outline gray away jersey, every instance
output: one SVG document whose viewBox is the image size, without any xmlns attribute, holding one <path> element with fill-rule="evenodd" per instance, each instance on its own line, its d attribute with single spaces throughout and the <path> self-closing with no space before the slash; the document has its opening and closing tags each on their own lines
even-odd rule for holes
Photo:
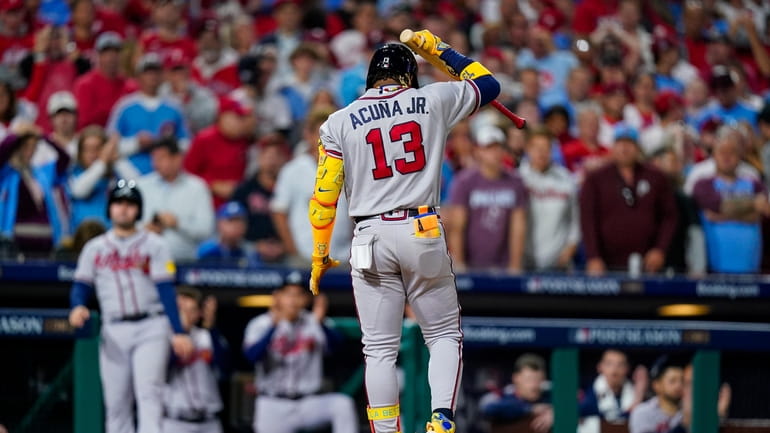
<svg viewBox="0 0 770 433">
<path fill-rule="evenodd" d="M 294 322 L 282 321 L 278 323 L 270 341 L 266 356 L 257 362 L 256 386 L 260 395 L 305 395 L 318 392 L 321 386 L 323 373 L 322 368 L 322 360 L 326 345 L 326 338 L 321 325 L 311 313 L 302 311 L 298 320 Z M 243 346 L 245 350 L 264 337 L 274 325 L 270 313 L 265 313 L 251 320 L 245 329 Z"/>
<path fill-rule="evenodd" d="M 346 193 L 351 217 L 374 215 L 397 209 L 416 208 L 421 205 L 439 206 L 440 178 L 447 135 L 453 126 L 476 110 L 479 105 L 479 90 L 471 80 L 436 83 L 417 89 L 391 85 L 367 90 L 364 95 L 346 107 L 334 113 L 320 128 L 320 139 L 329 156 L 342 159 L 344 163 Z"/>
<path fill-rule="evenodd" d="M 175 416 L 193 416 L 197 413 L 212 415 L 222 410 L 223 404 L 220 398 L 218 384 L 211 365 L 213 358 L 214 350 L 212 338 L 210 331 L 202 328 L 194 327 L 189 331 L 195 347 L 193 358 L 185 361 L 183 365 L 174 365 L 170 373 L 168 381 L 164 390 L 164 405 L 168 414 Z"/>
<path fill-rule="evenodd" d="M 128 238 L 119 238 L 112 230 L 91 240 L 86 244 L 78 259 L 74 279 L 94 286 L 103 316 L 108 319 L 145 313 L 155 313 L 164 311 L 155 282 L 173 281 L 175 274 L 175 266 L 165 242 L 157 235 L 151 232 L 140 230 Z"/>
</svg>

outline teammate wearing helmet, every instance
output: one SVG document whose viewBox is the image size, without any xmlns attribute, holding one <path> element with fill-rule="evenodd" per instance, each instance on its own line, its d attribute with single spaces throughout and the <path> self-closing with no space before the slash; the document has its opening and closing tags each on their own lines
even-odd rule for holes
<svg viewBox="0 0 770 433">
<path fill-rule="evenodd" d="M 135 227 L 142 213 L 142 196 L 133 181 L 121 179 L 111 191 L 108 200 L 107 215 L 112 223 L 112 229 L 88 242 L 79 257 L 70 296 L 71 306 L 69 321 L 73 327 L 81 328 L 90 317 L 86 304 L 95 291 L 102 314 L 100 350 L 100 370 L 106 414 L 106 433 L 135 431 L 134 424 L 139 433 L 160 432 L 162 420 L 162 396 L 169 356 L 169 340 L 175 356 L 185 359 L 191 354 L 193 346 L 180 321 L 173 282 L 176 269 L 166 244 L 155 234 Z M 137 421 L 135 424 L 133 413 L 134 401 L 137 409 Z"/>
<path fill-rule="evenodd" d="M 441 167 L 447 134 L 453 126 L 499 95 L 499 83 L 482 65 L 456 52 L 427 31 L 420 31 L 425 42 L 421 47 L 440 59 L 452 71 L 465 80 L 430 84 L 420 89 L 417 78 L 417 64 L 411 51 L 402 44 L 387 44 L 375 52 L 369 66 L 366 91 L 363 96 L 331 116 L 320 128 L 319 165 L 309 216 L 314 231 L 314 250 L 310 285 L 313 292 L 318 294 L 318 283 L 324 272 L 339 263 L 330 257 L 329 242 L 336 214 L 336 203 L 343 186 L 349 203 L 349 213 L 356 223 L 351 251 L 352 279 L 356 305 L 362 330 L 366 368 L 365 379 L 369 407 L 367 412 L 373 433 L 400 433 L 398 391 L 395 365 L 399 347 L 405 301 L 412 306 L 430 352 L 429 375 L 433 413 L 425 430 L 446 433 L 455 432 L 454 412 L 462 368 L 462 336 L 460 328 L 460 312 L 452 270 L 438 211 Z"/>
</svg>

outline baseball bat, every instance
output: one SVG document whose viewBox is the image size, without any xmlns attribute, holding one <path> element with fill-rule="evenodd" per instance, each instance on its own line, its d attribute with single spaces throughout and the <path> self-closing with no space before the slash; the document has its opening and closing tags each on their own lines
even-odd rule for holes
<svg viewBox="0 0 770 433">
<path fill-rule="evenodd" d="M 447 72 L 452 79 L 460 81 L 460 77 L 451 74 L 446 70 L 446 66 L 439 58 L 424 51 L 421 47 L 423 41 L 422 36 L 418 35 L 411 29 L 404 29 L 400 35 L 400 41 L 406 45 L 424 59 L 436 67 Z M 492 100 L 491 105 L 511 120 L 517 128 L 522 129 L 526 126 L 526 120 L 512 112 L 496 100 Z"/>
</svg>

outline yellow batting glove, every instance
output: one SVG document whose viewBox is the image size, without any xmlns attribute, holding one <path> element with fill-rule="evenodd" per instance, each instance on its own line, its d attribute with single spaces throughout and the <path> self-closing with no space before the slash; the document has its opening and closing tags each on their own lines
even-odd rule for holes
<svg viewBox="0 0 770 433">
<path fill-rule="evenodd" d="M 309 284 L 311 292 L 315 295 L 320 294 L 319 283 L 321 278 L 328 269 L 338 266 L 341 261 L 333 259 L 327 255 L 325 256 L 313 256 L 312 259 L 310 280 Z"/>
<path fill-rule="evenodd" d="M 451 47 L 442 41 L 441 39 L 428 30 L 421 30 L 415 33 L 415 39 L 420 42 L 419 46 L 428 53 L 436 56 L 440 56 L 442 52 Z"/>
</svg>

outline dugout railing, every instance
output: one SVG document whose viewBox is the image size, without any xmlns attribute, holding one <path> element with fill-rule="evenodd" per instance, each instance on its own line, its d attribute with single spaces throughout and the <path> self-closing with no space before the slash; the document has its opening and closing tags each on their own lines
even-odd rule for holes
<svg viewBox="0 0 770 433">
<path fill-rule="evenodd" d="M 720 427 L 716 408 L 720 382 L 720 352 L 724 350 L 753 352 L 770 350 L 770 324 L 696 321 L 646 321 L 559 319 L 516 319 L 465 317 L 463 321 L 464 344 L 467 349 L 495 347 L 551 348 L 552 401 L 554 408 L 554 433 L 574 433 L 578 420 L 576 397 L 578 390 L 579 349 L 614 347 L 627 349 L 654 348 L 659 350 L 686 349 L 695 351 L 694 359 L 692 433 L 716 433 Z M 98 361 L 98 314 L 94 314 L 84 330 L 75 331 L 67 325 L 67 310 L 21 310 L 2 309 L 0 313 L 0 322 L 18 324 L 1 328 L 5 338 L 75 338 L 72 363 L 65 366 L 52 386 L 67 382 L 66 375 L 72 373 L 73 401 L 73 431 L 81 433 L 99 433 L 103 431 L 103 410 Z M 430 410 L 427 383 L 427 353 L 417 326 L 406 323 L 399 363 L 404 371 L 404 383 L 401 400 L 404 432 L 416 432 Z M 43 394 L 15 431 L 24 432 L 53 393 L 53 388 Z M 334 318 L 334 325 L 350 338 L 360 338 L 358 321 L 353 318 Z M 349 382 L 343 385 L 343 391 L 353 395 L 361 384 L 361 374 L 354 374 Z"/>
<path fill-rule="evenodd" d="M 469 350 L 479 347 L 551 348 L 551 375 L 556 416 L 555 433 L 573 433 L 577 415 L 574 405 L 577 386 L 578 355 L 582 349 L 608 347 L 660 349 L 688 349 L 696 352 L 693 433 L 714 433 L 718 427 L 715 408 L 721 350 L 770 352 L 770 323 L 732 323 L 712 321 L 639 321 L 593 320 L 577 317 L 567 320 L 464 317 L 465 347 Z M 484 313 L 484 308 L 499 308 L 488 315 L 494 315 L 513 306 L 520 306 L 510 315 L 522 316 L 521 309 L 532 299 L 538 299 L 546 313 L 561 303 L 585 316 L 598 312 L 623 317 L 634 306 L 646 303 L 653 306 L 682 299 L 709 305 L 717 312 L 729 311 L 720 319 L 766 322 L 770 295 L 770 278 L 763 276 L 719 276 L 696 280 L 678 276 L 632 279 L 622 275 L 594 278 L 577 275 L 544 275 L 464 274 L 457 277 L 458 288 L 465 312 Z M 84 334 L 76 334 L 66 326 L 67 310 L 3 310 L 0 317 L 26 317 L 28 321 L 42 324 L 31 333 L 14 334 L 14 328 L 0 326 L 0 337 L 77 338 L 71 368 L 74 403 L 74 432 L 102 432 L 102 408 L 98 370 L 97 321 Z M 54 305 L 66 305 L 66 296 L 74 269 L 73 263 L 43 262 L 0 262 L 1 297 L 7 306 L 14 306 L 19 296 L 55 299 Z M 245 268 L 237 266 L 205 266 L 189 264 L 180 266 L 176 282 L 205 288 L 217 293 L 236 295 L 267 293 L 280 283 L 288 268 Z M 427 357 L 418 328 L 405 326 L 400 362 L 406 377 L 402 403 L 405 432 L 418 428 L 429 409 L 426 366 Z M 331 272 L 324 278 L 324 290 L 329 294 L 336 309 L 350 299 L 350 276 L 343 272 Z M 337 326 L 352 339 L 359 339 L 358 323 L 354 318 L 336 317 Z M 357 372 L 341 387 L 349 394 L 357 393 L 363 375 Z M 59 386 L 68 386 L 68 373 L 65 369 L 55 382 Z M 607 302 L 616 302 L 629 308 L 615 310 L 608 309 Z M 36 404 L 32 409 L 45 408 L 45 401 Z M 585 309 L 579 302 L 596 307 Z"/>
</svg>

